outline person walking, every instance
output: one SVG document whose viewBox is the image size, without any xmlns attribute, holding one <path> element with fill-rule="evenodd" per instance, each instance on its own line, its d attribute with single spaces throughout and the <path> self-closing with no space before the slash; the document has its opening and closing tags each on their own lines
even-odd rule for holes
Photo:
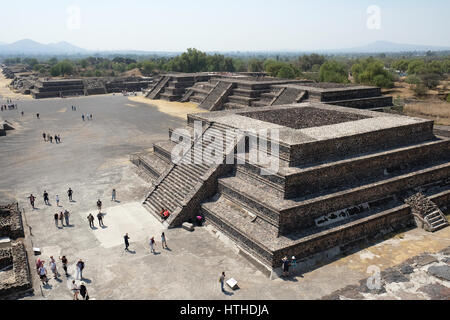
<svg viewBox="0 0 450 320">
<path fill-rule="evenodd" d="M 50 142 L 53 143 L 53 136 L 49 136 Z"/>
<path fill-rule="evenodd" d="M 54 140 L 55 138 L 55 143 L 58 144 L 58 137 L 55 133 Z"/>
<path fill-rule="evenodd" d="M 84 282 L 81 282 L 80 286 L 79 290 L 80 288 L 80 295 L 82 296 L 83 300 L 88 300 L 89 298 L 86 286 Z"/>
<path fill-rule="evenodd" d="M 61 211 L 59 215 L 59 219 L 62 227 L 64 227 L 64 215 L 62 211 Z"/>
<path fill-rule="evenodd" d="M 95 220 L 93 215 L 91 214 L 89 214 L 87 218 L 89 222 L 89 224 L 91 228 L 95 228 L 94 221 Z"/>
<path fill-rule="evenodd" d="M 162 232 L 161 236 L 161 240 L 162 248 L 168 249 L 166 241 L 166 237 L 164 232 Z"/>
<path fill-rule="evenodd" d="M 36 114 L 37 118 L 37 119 L 41 119 L 39 117 L 39 113 Z"/>
<path fill-rule="evenodd" d="M 97 216 L 99 222 L 99 226 L 104 227 L 103 220 L 103 215 L 102 213 L 98 213 Z"/>
<path fill-rule="evenodd" d="M 70 203 L 71 202 L 73 201 L 72 196 L 73 198 L 73 190 L 69 187 L 68 191 L 67 192 L 69 199 Z"/>
<path fill-rule="evenodd" d="M 55 198 L 57 206 L 58 208 L 59 206 L 59 197 L 57 194 Z"/>
<path fill-rule="evenodd" d="M 42 135 L 45 142 L 47 141 L 46 138 L 46 133 L 42 133 L 44 134 Z"/>
<path fill-rule="evenodd" d="M 295 256 L 292 256 L 290 265 L 291 265 L 292 271 L 294 274 L 297 268 L 297 261 Z"/>
<path fill-rule="evenodd" d="M 50 205 L 49 200 L 49 196 L 47 192 L 48 191 L 44 191 L 43 197 L 44 199 L 44 201 L 46 205 Z"/>
<path fill-rule="evenodd" d="M 130 239 L 128 235 L 128 233 L 126 233 L 124 237 L 125 249 L 125 251 L 130 251 L 128 250 L 129 244 L 129 239 Z"/>
<path fill-rule="evenodd" d="M 59 214 L 57 213 L 55 213 L 54 216 L 55 225 L 58 229 L 59 228 L 58 223 L 59 218 Z"/>
<path fill-rule="evenodd" d="M 70 276 L 69 275 L 67 271 L 67 267 L 68 261 L 66 257 L 65 256 L 61 256 L 63 257 L 60 257 L 60 259 L 62 263 L 64 272 L 65 272 L 66 277 Z"/>
<path fill-rule="evenodd" d="M 84 262 L 80 259 L 78 260 L 80 261 L 78 261 L 76 266 L 77 270 L 77 279 L 83 280 L 81 279 L 83 279 L 83 275 L 82 273 L 85 266 Z"/>
<path fill-rule="evenodd" d="M 77 285 L 75 279 L 74 281 L 73 279 L 72 284 L 73 300 L 79 300 L 78 297 L 79 291 L 79 287 Z"/>
<path fill-rule="evenodd" d="M 287 257 L 284 257 L 282 260 L 283 276 L 285 277 L 289 276 L 289 265 L 290 265 L 289 261 Z"/>
<path fill-rule="evenodd" d="M 82 120 L 85 121 L 85 117 L 83 113 L 82 116 Z"/>
<path fill-rule="evenodd" d="M 44 282 L 47 286 L 48 284 L 47 271 L 44 265 L 41 265 L 39 269 L 39 275 L 41 280 L 44 285 Z"/>
<path fill-rule="evenodd" d="M 111 201 L 116 201 L 116 191 L 114 188 L 112 191 L 112 196 Z"/>
<path fill-rule="evenodd" d="M 99 213 L 101 213 L 102 203 L 100 199 L 98 199 L 97 204 L 97 208 L 98 206 Z"/>
<path fill-rule="evenodd" d="M 35 200 L 36 198 L 32 195 L 34 194 L 30 194 L 30 196 L 28 197 L 30 201 L 30 203 L 34 211 L 35 207 L 34 204 L 35 204 Z"/>
<path fill-rule="evenodd" d="M 64 211 L 64 216 L 66 224 L 66 226 L 69 226 L 70 225 L 69 220 L 70 214 L 67 209 Z"/>
<path fill-rule="evenodd" d="M 222 272 L 221 277 L 220 275 L 219 281 L 221 285 L 221 291 L 224 292 L 225 290 L 224 291 L 225 276 L 225 272 Z"/>
<path fill-rule="evenodd" d="M 58 273 L 57 269 L 56 262 L 53 257 L 53 256 L 50 257 L 51 261 L 49 262 L 50 268 L 54 276 L 54 279 L 57 279 L 58 277 Z"/>
<path fill-rule="evenodd" d="M 156 241 L 155 243 L 154 237 L 151 237 L 149 243 L 151 249 L 151 253 L 155 253 L 154 247 L 156 246 Z"/>
</svg>

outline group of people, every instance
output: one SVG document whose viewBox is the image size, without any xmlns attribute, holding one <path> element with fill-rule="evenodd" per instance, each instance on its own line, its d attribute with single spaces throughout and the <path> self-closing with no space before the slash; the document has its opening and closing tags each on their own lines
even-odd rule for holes
<svg viewBox="0 0 450 320">
<path fill-rule="evenodd" d="M 70 214 L 68 210 L 67 209 L 63 212 L 62 210 L 59 214 L 57 211 L 54 215 L 55 224 L 58 229 L 59 227 L 58 221 L 60 221 L 62 229 L 64 226 L 68 227 L 66 226 L 70 226 L 70 224 L 69 220 Z M 66 224 L 67 225 L 64 225 L 64 220 Z"/>
<path fill-rule="evenodd" d="M 54 139 L 56 144 L 61 143 L 61 139 L 59 134 L 57 135 L 55 134 L 54 136 L 47 133 L 43 133 L 42 135 L 45 142 L 49 141 L 49 142 L 53 143 L 53 139 Z"/>
<path fill-rule="evenodd" d="M 74 300 L 79 300 L 78 297 L 79 293 L 84 300 L 89 300 L 89 297 L 85 283 L 83 282 L 78 286 L 75 279 L 72 282 L 72 288 L 73 296 Z M 44 285 L 48 285 L 49 281 L 47 274 L 47 270 L 45 266 L 45 261 L 38 258 L 36 262 L 36 266 L 37 272 L 41 280 Z M 60 275 L 57 268 L 56 262 L 53 256 L 50 256 L 50 260 L 48 264 L 53 275 L 54 279 L 59 279 Z M 82 280 L 83 278 L 82 274 L 85 264 L 83 260 L 79 259 L 76 265 L 76 273 L 77 271 L 76 279 Z M 68 260 L 65 255 L 59 258 L 60 262 L 61 261 L 63 269 L 65 273 L 67 279 L 70 275 L 68 272 Z"/>
<path fill-rule="evenodd" d="M 72 104 L 72 111 L 76 111 L 76 106 L 73 106 Z"/>
<path fill-rule="evenodd" d="M 297 261 L 294 255 L 290 260 L 286 255 L 282 260 L 282 264 L 283 276 L 285 277 L 289 276 L 290 269 L 291 267 L 294 272 L 297 267 Z"/>
<path fill-rule="evenodd" d="M 86 118 L 86 120 L 91 120 L 93 119 L 93 115 L 91 114 L 85 114 L 87 115 L 82 114 L 82 119 L 84 122 Z"/>
<path fill-rule="evenodd" d="M 1 105 L 1 111 L 12 110 L 17 109 L 17 104 L 12 104 L 8 105 Z"/>
<path fill-rule="evenodd" d="M 156 253 L 155 249 L 156 245 L 156 242 L 154 236 L 152 236 L 149 241 L 150 251 L 152 253 Z M 162 249 L 169 249 L 167 245 L 167 241 L 166 236 L 164 232 L 162 232 L 161 237 L 161 245 Z M 129 244 L 129 242 L 130 238 L 127 232 L 124 236 L 125 250 L 125 251 L 129 251 L 130 242 Z"/>
</svg>

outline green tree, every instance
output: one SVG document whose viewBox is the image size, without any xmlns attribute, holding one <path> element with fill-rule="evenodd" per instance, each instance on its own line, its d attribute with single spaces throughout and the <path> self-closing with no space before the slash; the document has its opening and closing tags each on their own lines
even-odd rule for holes
<svg viewBox="0 0 450 320">
<path fill-rule="evenodd" d="M 293 66 L 289 64 L 286 64 L 282 66 L 277 75 L 278 78 L 290 79 L 294 79 L 296 76 L 296 71 Z"/>
<path fill-rule="evenodd" d="M 346 65 L 337 61 L 326 61 L 321 67 L 319 73 L 319 81 L 322 82 L 347 83 L 348 83 L 348 73 Z"/>
<path fill-rule="evenodd" d="M 393 88 L 395 79 L 393 74 L 386 70 L 383 64 L 379 61 L 372 58 L 368 58 L 352 66 L 352 73 L 354 78 L 357 83 L 369 85 L 380 86 L 386 88 Z"/>
</svg>

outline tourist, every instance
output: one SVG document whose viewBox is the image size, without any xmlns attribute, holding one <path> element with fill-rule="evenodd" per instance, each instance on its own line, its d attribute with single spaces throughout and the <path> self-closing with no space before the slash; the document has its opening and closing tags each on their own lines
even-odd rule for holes
<svg viewBox="0 0 450 320">
<path fill-rule="evenodd" d="M 82 116 L 82 120 L 85 121 L 85 117 L 83 113 Z"/>
<path fill-rule="evenodd" d="M 56 195 L 55 198 L 57 206 L 58 208 L 59 206 L 59 197 L 60 196 Z"/>
<path fill-rule="evenodd" d="M 222 272 L 221 277 L 220 275 L 219 281 L 221 285 L 221 291 L 224 292 L 225 290 L 224 291 L 225 276 L 225 272 Z"/>
<path fill-rule="evenodd" d="M 58 138 L 58 137 L 55 133 L 54 140 L 55 138 L 55 143 L 59 144 L 57 143 L 59 143 Z"/>
<path fill-rule="evenodd" d="M 291 261 L 291 266 L 293 273 L 295 273 L 297 266 L 297 261 L 295 256 L 292 256 Z"/>
<path fill-rule="evenodd" d="M 128 233 L 126 233 L 124 237 L 125 247 L 125 251 L 130 251 L 128 250 L 129 244 L 129 239 L 130 239 L 128 235 Z"/>
<path fill-rule="evenodd" d="M 64 227 L 64 222 L 63 224 L 64 219 L 64 215 L 62 211 L 61 211 L 59 215 L 59 219 L 61 223 L 61 226 Z"/>
<path fill-rule="evenodd" d="M 49 136 L 50 142 L 53 143 L 53 137 L 51 136 Z"/>
<path fill-rule="evenodd" d="M 47 271 L 44 265 L 42 264 L 39 269 L 39 274 L 41 281 L 47 285 L 48 285 Z"/>
<path fill-rule="evenodd" d="M 35 207 L 34 204 L 35 204 L 35 200 L 36 198 L 32 195 L 34 194 L 30 194 L 30 196 L 28 197 L 30 201 L 30 203 L 34 211 Z"/>
<path fill-rule="evenodd" d="M 111 201 L 116 201 L 116 191 L 114 188 L 112 191 L 112 196 Z"/>
<path fill-rule="evenodd" d="M 290 265 L 289 261 L 287 257 L 285 257 L 282 259 L 282 263 L 283 275 L 285 277 L 289 275 L 289 265 Z"/>
<path fill-rule="evenodd" d="M 44 265 L 44 261 L 42 261 L 39 257 L 36 262 L 36 267 L 38 274 L 39 272 L 40 267 Z"/>
<path fill-rule="evenodd" d="M 163 214 L 163 220 L 167 220 L 169 218 L 170 214 L 168 210 L 165 210 Z"/>
<path fill-rule="evenodd" d="M 39 113 L 36 114 L 37 118 L 37 119 L 41 119 L 39 117 Z"/>
<path fill-rule="evenodd" d="M 59 214 L 57 213 L 54 214 L 55 225 L 58 229 L 59 228 L 58 223 L 59 218 Z"/>
<path fill-rule="evenodd" d="M 100 199 L 98 199 L 97 204 L 97 206 L 100 213 L 101 211 L 102 203 Z"/>
<path fill-rule="evenodd" d="M 155 253 L 154 247 L 156 246 L 156 241 L 155 243 L 154 237 L 151 237 L 149 242 L 151 250 L 151 253 Z"/>
<path fill-rule="evenodd" d="M 77 285 L 75 280 L 73 280 L 72 283 L 72 291 L 74 295 L 73 298 L 73 300 L 78 300 L 78 297 L 79 289 Z"/>
<path fill-rule="evenodd" d="M 61 139 L 59 134 L 57 135 L 58 139 L 58 143 L 61 143 Z"/>
<path fill-rule="evenodd" d="M 74 201 L 72 200 L 73 192 L 71 188 L 69 188 L 69 190 L 67 192 L 69 199 L 70 202 Z"/>
<path fill-rule="evenodd" d="M 161 237 L 162 248 L 164 249 L 164 248 L 168 249 L 166 241 L 166 237 L 164 232 L 162 232 Z"/>
<path fill-rule="evenodd" d="M 89 214 L 87 218 L 89 222 L 89 224 L 91 228 L 95 228 L 94 221 L 95 220 L 93 215 L 91 214 Z"/>
<path fill-rule="evenodd" d="M 67 271 L 67 267 L 68 261 L 66 257 L 65 256 L 61 256 L 63 257 L 60 257 L 60 259 L 63 265 L 63 268 L 65 272 L 66 277 L 70 276 L 69 275 Z"/>
<path fill-rule="evenodd" d="M 64 216 L 66 224 L 66 226 L 69 226 L 70 225 L 69 220 L 70 215 L 67 209 L 64 211 Z"/>
<path fill-rule="evenodd" d="M 44 199 L 44 201 L 46 205 L 50 205 L 49 200 L 49 196 L 47 192 L 48 191 L 44 191 L 43 197 Z"/>
<path fill-rule="evenodd" d="M 46 133 L 43 133 L 43 137 L 44 141 L 48 141 L 46 139 Z"/>
<path fill-rule="evenodd" d="M 21 115 L 24 116 L 24 111 L 21 111 Z"/>
<path fill-rule="evenodd" d="M 50 268 L 54 276 L 54 279 L 57 279 L 58 277 L 58 273 L 56 263 L 52 255 L 50 258 L 52 260 L 49 262 Z"/>
<path fill-rule="evenodd" d="M 89 298 L 88 294 L 87 289 L 84 282 L 81 282 L 80 289 L 80 294 L 84 300 L 88 300 Z"/>
<path fill-rule="evenodd" d="M 164 220 L 164 213 L 165 209 L 163 208 L 161 208 L 161 210 L 159 214 L 162 220 L 163 218 Z"/>
<path fill-rule="evenodd" d="M 85 266 L 84 262 L 80 259 L 77 263 L 76 265 L 77 271 L 77 279 L 78 279 L 82 280 L 83 278 L 83 277 L 82 273 Z"/>
<path fill-rule="evenodd" d="M 102 213 L 98 213 L 97 216 L 99 222 L 99 226 L 104 227 L 103 220 L 103 215 Z"/>
</svg>

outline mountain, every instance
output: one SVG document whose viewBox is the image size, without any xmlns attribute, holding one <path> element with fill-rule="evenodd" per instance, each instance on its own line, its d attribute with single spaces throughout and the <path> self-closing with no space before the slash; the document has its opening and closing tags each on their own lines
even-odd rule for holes
<svg viewBox="0 0 450 320">
<path fill-rule="evenodd" d="M 367 45 L 345 49 L 330 50 L 335 52 L 350 53 L 388 53 L 411 52 L 442 51 L 450 50 L 450 47 L 432 46 L 424 45 L 406 44 L 402 44 L 385 41 L 377 41 Z"/>
<path fill-rule="evenodd" d="M 68 54 L 83 53 L 87 51 L 87 50 L 77 47 L 66 42 L 62 42 L 47 44 L 42 44 L 38 42 L 28 39 L 24 39 L 13 43 L 0 45 L 0 54 Z"/>
</svg>

